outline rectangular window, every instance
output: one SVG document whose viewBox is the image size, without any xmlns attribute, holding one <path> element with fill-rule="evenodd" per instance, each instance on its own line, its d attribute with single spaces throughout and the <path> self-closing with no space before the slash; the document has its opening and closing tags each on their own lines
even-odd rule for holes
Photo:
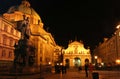
<svg viewBox="0 0 120 79">
<path fill-rule="evenodd" d="M 12 38 L 10 38 L 9 45 L 12 46 L 13 46 L 13 42 Z"/>
<path fill-rule="evenodd" d="M 5 23 L 4 25 L 4 31 L 7 32 L 8 28 L 8 27 Z"/>
<path fill-rule="evenodd" d="M 5 35 L 4 37 L 3 35 L 3 45 L 6 45 L 7 40 Z"/>
<path fill-rule="evenodd" d="M 10 33 L 14 34 L 14 29 L 12 27 Z"/>
<path fill-rule="evenodd" d="M 12 52 L 10 51 L 9 50 L 8 58 L 11 58 L 12 56 Z"/>
<path fill-rule="evenodd" d="M 42 62 L 42 57 L 40 57 L 40 61 Z"/>
<path fill-rule="evenodd" d="M 2 50 L 2 54 L 1 57 L 5 57 L 6 55 L 5 50 Z"/>
</svg>

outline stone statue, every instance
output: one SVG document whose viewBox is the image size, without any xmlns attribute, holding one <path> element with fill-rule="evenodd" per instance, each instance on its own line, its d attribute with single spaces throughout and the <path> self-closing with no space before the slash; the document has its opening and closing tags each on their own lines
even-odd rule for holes
<svg viewBox="0 0 120 79">
<path fill-rule="evenodd" d="M 29 18 L 28 17 L 26 18 L 24 14 L 23 17 L 23 22 L 22 20 L 20 26 L 21 38 L 24 39 L 29 39 L 29 38 L 31 34 L 31 32 L 29 22 Z"/>
<path fill-rule="evenodd" d="M 28 66 L 29 66 L 33 65 L 34 61 L 33 58 L 34 60 L 35 48 L 33 45 L 34 44 L 29 45 L 30 41 L 29 39 L 31 34 L 31 32 L 29 22 L 29 18 L 28 17 L 26 18 L 24 14 L 23 16 L 23 20 L 21 21 L 19 21 L 19 27 L 18 25 L 16 29 L 21 32 L 21 37 L 19 41 L 18 39 L 18 44 L 15 43 L 14 48 L 15 48 L 14 53 L 15 58 L 14 59 L 14 64 L 15 68 L 17 66 L 22 66 L 23 67 L 27 65 Z"/>
</svg>

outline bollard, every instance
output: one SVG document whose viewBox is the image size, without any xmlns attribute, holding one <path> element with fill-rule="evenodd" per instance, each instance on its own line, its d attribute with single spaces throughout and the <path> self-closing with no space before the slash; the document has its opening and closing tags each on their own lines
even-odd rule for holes
<svg viewBox="0 0 120 79">
<path fill-rule="evenodd" d="M 99 79 L 99 73 L 97 72 L 93 72 L 92 74 L 92 78 L 95 79 Z"/>
</svg>

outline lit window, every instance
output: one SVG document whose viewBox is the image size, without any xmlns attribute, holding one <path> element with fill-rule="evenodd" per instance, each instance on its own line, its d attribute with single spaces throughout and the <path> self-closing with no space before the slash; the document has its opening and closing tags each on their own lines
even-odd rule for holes
<svg viewBox="0 0 120 79">
<path fill-rule="evenodd" d="M 120 33 L 119 31 L 119 35 L 120 37 Z"/>
</svg>

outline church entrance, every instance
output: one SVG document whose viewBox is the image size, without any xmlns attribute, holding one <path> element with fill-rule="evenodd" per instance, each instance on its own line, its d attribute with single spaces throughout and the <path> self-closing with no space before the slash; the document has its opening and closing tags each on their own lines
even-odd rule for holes
<svg viewBox="0 0 120 79">
<path fill-rule="evenodd" d="M 65 64 L 68 69 L 70 65 L 70 63 L 69 59 L 67 59 L 65 60 L 66 64 Z"/>
<path fill-rule="evenodd" d="M 75 59 L 74 57 L 74 66 L 77 67 L 81 66 L 81 62 L 80 58 L 76 57 Z"/>
</svg>

